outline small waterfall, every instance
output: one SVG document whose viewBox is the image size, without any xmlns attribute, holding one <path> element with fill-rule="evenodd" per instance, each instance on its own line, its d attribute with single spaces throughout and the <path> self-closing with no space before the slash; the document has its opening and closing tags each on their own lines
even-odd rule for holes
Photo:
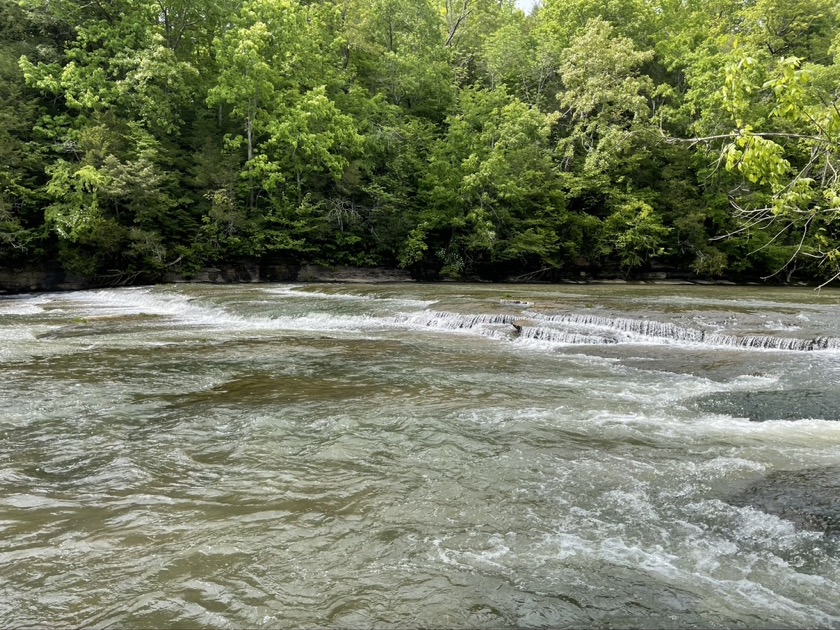
<svg viewBox="0 0 840 630">
<path fill-rule="evenodd" d="M 523 318 L 510 315 L 495 315 L 487 314 L 465 315 L 440 311 L 426 311 L 421 313 L 407 315 L 402 321 L 420 326 L 439 328 L 452 330 L 463 329 L 472 329 L 486 325 L 512 325 L 518 320 Z"/>
<path fill-rule="evenodd" d="M 619 343 L 618 339 L 614 337 L 581 334 L 560 329 L 556 329 L 543 327 L 523 327 L 521 333 L 521 338 L 563 344 L 588 345 L 613 344 Z"/>
<path fill-rule="evenodd" d="M 411 325 L 448 330 L 473 330 L 480 334 L 491 336 L 499 336 L 498 326 L 511 326 L 511 335 L 514 327 L 519 331 L 518 339 L 541 341 L 558 344 L 595 345 L 626 343 L 669 343 L 698 344 L 718 347 L 763 350 L 799 351 L 840 350 L 840 339 L 828 337 L 809 339 L 763 335 L 736 336 L 709 332 L 665 322 L 625 318 L 612 318 L 599 315 L 571 313 L 567 314 L 549 315 L 528 311 L 521 316 L 506 314 L 461 314 L 442 311 L 428 311 L 403 316 L 397 321 Z"/>
<path fill-rule="evenodd" d="M 815 346 L 814 340 L 783 337 L 773 337 L 762 335 L 752 335 L 741 337 L 726 335 L 709 334 L 705 340 L 707 344 L 720 346 L 751 349 L 774 350 L 805 351 L 811 351 L 819 348 Z"/>
<path fill-rule="evenodd" d="M 827 337 L 818 337 L 813 340 L 815 345 L 814 349 L 819 349 L 840 350 L 840 339 Z"/>
<path fill-rule="evenodd" d="M 737 336 L 706 332 L 698 329 L 688 328 L 674 324 L 648 320 L 638 320 L 626 318 L 615 318 L 586 314 L 566 314 L 549 316 L 537 314 L 531 316 L 553 324 L 562 324 L 592 327 L 607 330 L 624 332 L 635 336 L 657 340 L 695 343 L 716 346 L 751 349 L 800 351 L 809 351 L 833 349 L 840 349 L 840 339 L 825 337 L 809 339 L 760 335 Z"/>
<path fill-rule="evenodd" d="M 557 324 L 569 324 L 579 326 L 592 327 L 612 331 L 619 331 L 645 337 L 666 339 L 675 341 L 704 342 L 704 331 L 686 328 L 673 324 L 652 320 L 637 320 L 625 318 L 610 318 L 602 316 L 586 314 L 566 314 L 549 316 L 537 314 L 533 314 L 534 317 L 546 322 Z"/>
</svg>

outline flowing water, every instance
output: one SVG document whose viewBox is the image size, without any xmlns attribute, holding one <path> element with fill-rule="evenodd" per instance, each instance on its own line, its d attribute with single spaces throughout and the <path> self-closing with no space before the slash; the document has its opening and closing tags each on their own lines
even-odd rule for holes
<svg viewBox="0 0 840 630">
<path fill-rule="evenodd" d="M 1 298 L 0 306 L 0 626 L 220 627 L 840 627 L 840 292 L 680 286 L 400 285 L 317 285 L 163 286 Z"/>
</svg>

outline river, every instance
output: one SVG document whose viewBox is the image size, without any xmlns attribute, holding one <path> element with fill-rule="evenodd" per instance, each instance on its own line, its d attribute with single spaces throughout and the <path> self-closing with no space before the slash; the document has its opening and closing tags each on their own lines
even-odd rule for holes
<svg viewBox="0 0 840 630">
<path fill-rule="evenodd" d="M 0 306 L 0 625 L 63 627 L 582 627 L 840 627 L 840 292 L 827 290 L 653 285 L 175 285 L 3 297 Z"/>
</svg>

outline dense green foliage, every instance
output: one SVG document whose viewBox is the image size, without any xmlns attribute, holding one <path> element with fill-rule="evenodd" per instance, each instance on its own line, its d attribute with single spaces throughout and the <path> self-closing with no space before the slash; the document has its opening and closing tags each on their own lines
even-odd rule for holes
<svg viewBox="0 0 840 630">
<path fill-rule="evenodd" d="M 840 10 L 836 0 L 547 0 L 529 16 L 504 0 L 0 0 L 0 266 L 59 263 L 68 271 L 105 281 L 156 280 L 168 271 L 190 273 L 205 264 L 242 258 L 406 267 L 422 278 L 555 278 L 586 273 L 632 274 L 665 268 L 702 278 L 772 278 L 827 281 L 840 272 Z"/>
</svg>

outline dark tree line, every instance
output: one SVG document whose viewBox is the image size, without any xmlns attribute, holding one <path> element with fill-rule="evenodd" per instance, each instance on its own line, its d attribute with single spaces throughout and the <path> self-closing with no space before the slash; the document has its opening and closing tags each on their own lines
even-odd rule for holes
<svg viewBox="0 0 840 630">
<path fill-rule="evenodd" d="M 634 274 L 663 267 L 701 278 L 772 277 L 783 280 L 831 280 L 840 270 L 840 5 L 832 0 L 546 0 L 528 17 L 505 0 L 0 0 L 0 266 L 52 264 L 91 278 L 156 280 L 169 270 L 188 274 L 207 264 L 244 258 L 405 267 L 421 277 L 555 278 L 580 272 Z"/>
</svg>

